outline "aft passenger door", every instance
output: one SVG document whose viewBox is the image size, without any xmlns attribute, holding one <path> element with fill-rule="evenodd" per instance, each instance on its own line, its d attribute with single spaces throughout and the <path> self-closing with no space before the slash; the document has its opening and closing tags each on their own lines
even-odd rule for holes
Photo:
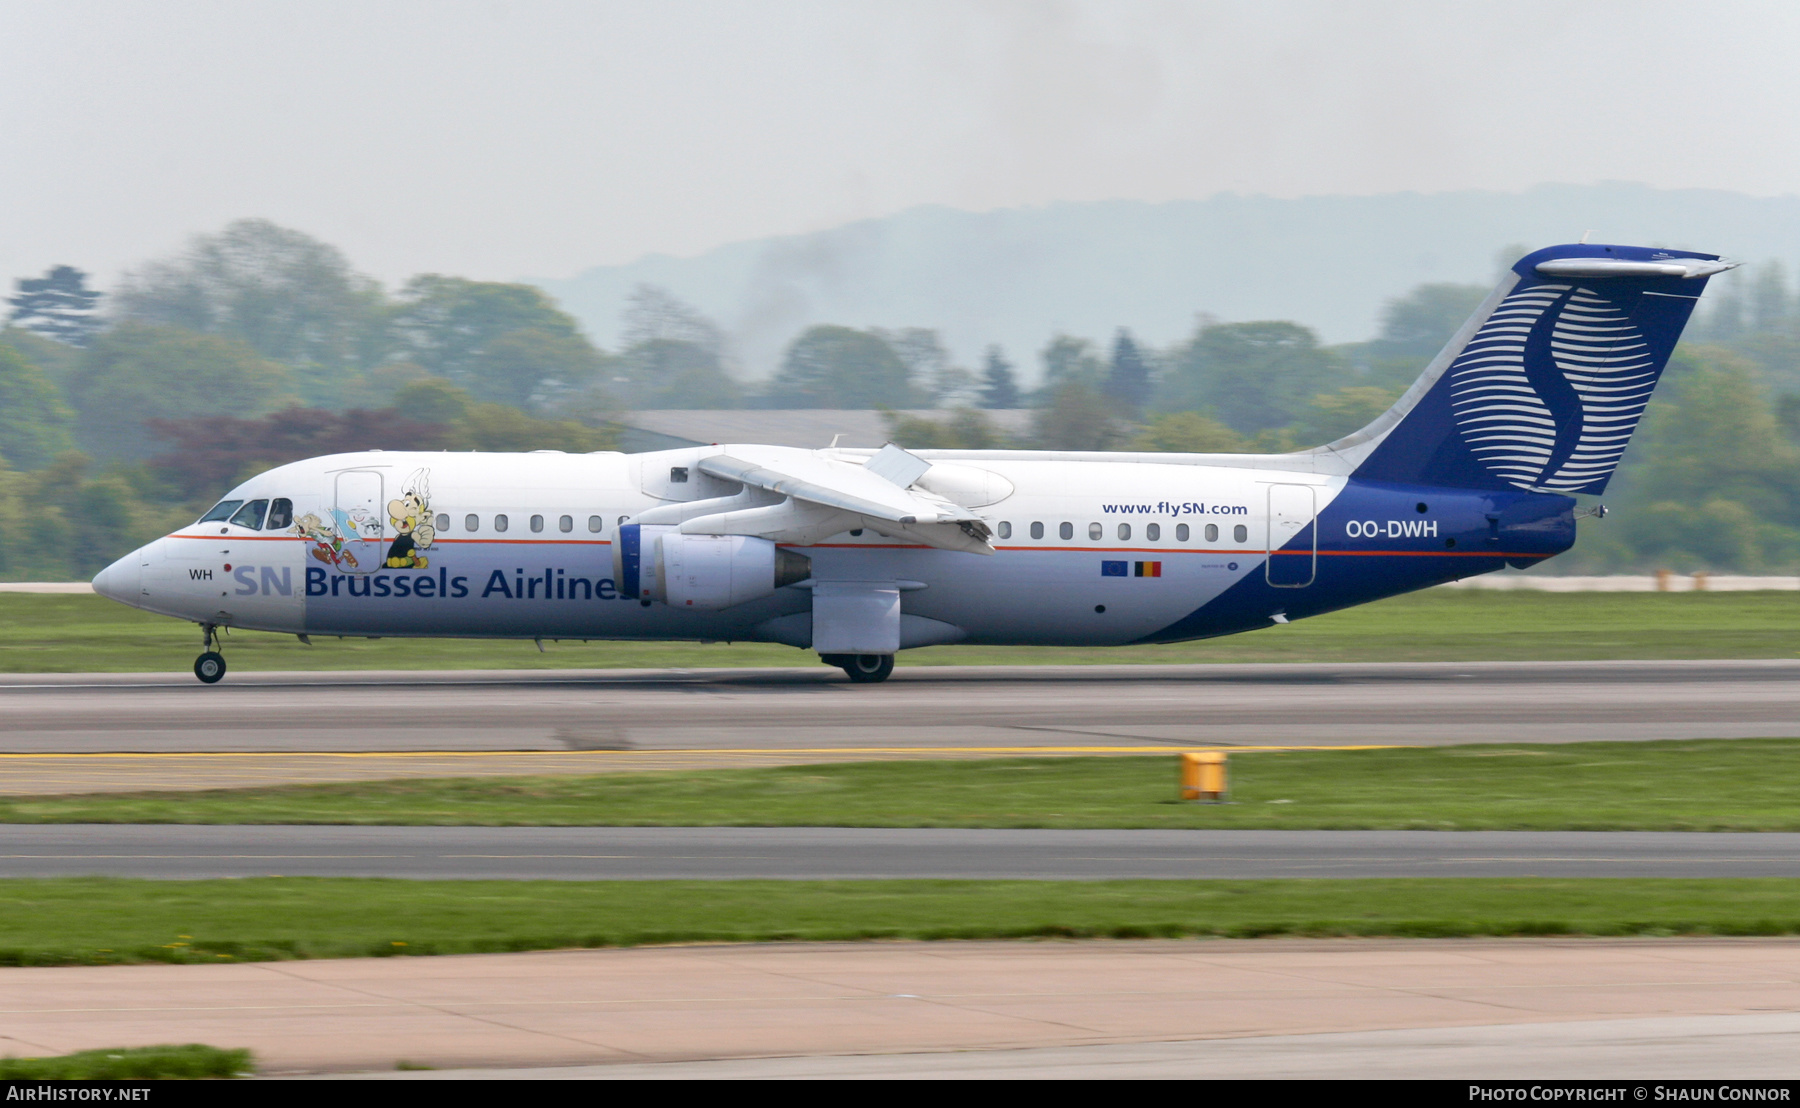
<svg viewBox="0 0 1800 1108">
<path fill-rule="evenodd" d="M 1268 488 L 1266 580 L 1270 586 L 1294 588 L 1309 586 L 1315 578 L 1317 553 L 1314 488 L 1306 485 L 1271 484 Z"/>
<path fill-rule="evenodd" d="M 385 537 L 385 511 L 382 474 L 374 471 L 347 471 L 337 474 L 335 490 L 335 524 L 344 544 L 343 550 L 351 556 L 338 562 L 340 570 L 356 573 L 372 573 L 384 566 L 387 543 Z"/>
</svg>

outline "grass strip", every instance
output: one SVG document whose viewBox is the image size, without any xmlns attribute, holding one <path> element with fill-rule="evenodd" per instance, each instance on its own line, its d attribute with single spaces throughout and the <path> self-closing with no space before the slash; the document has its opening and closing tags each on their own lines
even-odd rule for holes
<svg viewBox="0 0 1800 1108">
<path fill-rule="evenodd" d="M 72 878 L 0 880 L 0 965 L 203 963 L 311 958 L 481 953 L 692 942 L 1304 936 L 1779 935 L 1800 933 L 1800 879 L 1318 879 L 1070 882 L 899 880 L 853 881 L 419 881 L 336 878 L 269 878 L 193 881 Z"/>
<path fill-rule="evenodd" d="M 1554 744 L 1507 744 L 1349 751 L 1241 752 L 1230 757 L 1231 804 L 1192 804 L 1176 799 L 1176 755 L 841 763 L 764 768 L 622 773 L 609 775 L 394 780 L 222 790 L 0 798 L 0 823 L 144 823 L 627 826 L 832 826 L 901 827 L 1800 831 L 1800 738 Z"/>
<path fill-rule="evenodd" d="M 1552 593 L 1439 589 L 1417 593 L 1229 638 L 1168 645 L 1107 648 L 935 647 L 903 652 L 901 665 L 1142 663 L 1782 658 L 1800 657 L 1800 592 L 1672 593 Z M 311 648 L 284 634 L 237 631 L 226 642 L 233 670 L 654 668 L 817 665 L 811 653 L 770 644 L 618 643 L 552 643 L 543 655 L 527 640 L 503 641 L 315 638 Z M 199 634 L 191 624 L 143 612 L 96 596 L 0 593 L 0 672 L 182 672 L 198 652 Z"/>
<path fill-rule="evenodd" d="M 200 1044 L 187 1044 L 92 1050 L 54 1057 L 0 1058 L 0 1080 L 24 1081 L 43 1080 L 114 1080 L 226 1078 L 249 1075 L 254 1070 L 250 1050 L 225 1050 Z"/>
</svg>

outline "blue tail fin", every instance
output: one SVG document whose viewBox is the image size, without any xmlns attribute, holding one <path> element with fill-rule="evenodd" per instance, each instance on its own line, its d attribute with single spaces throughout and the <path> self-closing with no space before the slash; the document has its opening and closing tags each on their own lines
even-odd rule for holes
<svg viewBox="0 0 1800 1108">
<path fill-rule="evenodd" d="M 1735 266 L 1710 255 L 1632 247 L 1581 244 L 1552 247 L 1525 256 L 1406 394 L 1374 424 L 1325 448 L 1356 462 L 1354 476 L 1370 480 L 1482 489 L 1516 489 L 1561 493 L 1603 492 L 1650 400 L 1652 392 L 1710 275 Z"/>
</svg>

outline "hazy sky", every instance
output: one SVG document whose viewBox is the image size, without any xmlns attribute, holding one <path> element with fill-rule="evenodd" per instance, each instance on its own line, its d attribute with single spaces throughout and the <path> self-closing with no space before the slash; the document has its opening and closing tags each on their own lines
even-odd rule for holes
<svg viewBox="0 0 1800 1108">
<path fill-rule="evenodd" d="M 978 209 L 1110 198 L 1166 200 L 1233 191 L 1286 195 L 1521 188 L 1534 183 L 1620 179 L 1771 195 L 1800 191 L 1800 4 L 1769 2 L 1239 3 L 1017 0 L 713 0 L 402 2 L 310 0 L 0 3 L 0 281 L 74 263 L 105 279 L 238 216 L 265 216 L 336 243 L 361 267 L 390 282 L 428 269 L 493 279 L 559 276 L 656 252 L 687 255 L 727 241 L 815 229 L 929 202 Z"/>
</svg>

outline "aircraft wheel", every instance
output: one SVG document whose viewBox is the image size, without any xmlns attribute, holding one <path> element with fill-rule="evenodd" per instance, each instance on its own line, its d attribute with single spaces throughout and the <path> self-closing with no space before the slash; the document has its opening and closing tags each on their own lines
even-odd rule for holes
<svg viewBox="0 0 1800 1108">
<path fill-rule="evenodd" d="M 223 655 L 213 651 L 207 651 L 199 656 L 194 665 L 195 676 L 202 682 L 208 684 L 217 683 L 226 673 L 227 665 Z"/>
<path fill-rule="evenodd" d="M 892 655 L 852 655 L 842 656 L 842 660 L 836 663 L 844 669 L 852 683 L 878 683 L 886 680 L 891 674 L 894 668 L 895 660 Z"/>
</svg>

